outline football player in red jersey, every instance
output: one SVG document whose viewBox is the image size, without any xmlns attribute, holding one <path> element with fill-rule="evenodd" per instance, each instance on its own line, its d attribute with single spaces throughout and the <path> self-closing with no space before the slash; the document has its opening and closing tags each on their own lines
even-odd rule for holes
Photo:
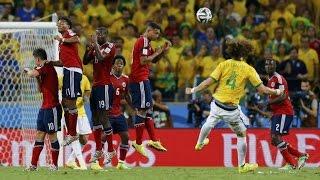
<svg viewBox="0 0 320 180">
<path fill-rule="evenodd" d="M 60 146 L 57 137 L 57 133 L 60 129 L 60 124 L 62 113 L 62 109 L 58 97 L 58 79 L 57 74 L 54 68 L 51 64 L 47 64 L 43 63 L 47 60 L 47 55 L 45 50 L 41 48 L 33 50 L 33 55 L 35 59 L 35 63 L 37 67 L 33 71 L 25 67 L 25 72 L 31 77 L 36 77 L 37 79 L 39 89 L 43 96 L 43 102 L 38 114 L 37 125 L 37 131 L 36 135 L 35 142 L 33 149 L 31 165 L 27 170 L 29 171 L 33 171 L 37 169 L 37 167 L 39 156 L 43 148 L 45 136 L 48 135 L 51 142 L 51 148 L 52 160 L 53 164 L 50 166 L 50 170 L 58 170 L 58 158 Z"/>
<path fill-rule="evenodd" d="M 272 59 L 266 59 L 265 64 L 265 69 L 269 76 L 268 87 L 274 89 L 284 89 L 284 94 L 280 96 L 270 95 L 268 104 L 270 107 L 272 113 L 271 122 L 271 144 L 279 149 L 284 158 L 287 163 L 284 167 L 280 168 L 282 170 L 291 170 L 296 168 L 300 169 L 304 166 L 306 161 L 310 156 L 306 153 L 301 153 L 290 145 L 290 144 L 282 140 L 282 136 L 287 135 L 289 132 L 290 126 L 293 119 L 294 111 L 289 97 L 288 86 L 286 81 L 284 77 L 276 72 L 276 62 Z M 292 156 L 298 158 L 298 163 L 295 163 Z"/>
<path fill-rule="evenodd" d="M 113 147 L 112 140 L 112 128 L 109 119 L 109 111 L 112 106 L 114 89 L 111 82 L 111 76 L 112 62 L 115 55 L 115 48 L 114 44 L 107 41 L 107 29 L 104 27 L 100 27 L 96 29 L 96 34 L 92 36 L 92 43 L 87 48 L 84 57 L 84 64 L 93 63 L 93 84 L 90 102 L 92 114 L 93 126 L 93 132 L 96 144 L 96 152 L 91 161 L 92 163 L 101 158 L 105 155 L 106 162 L 108 163 L 116 153 Z M 102 124 L 104 132 L 106 136 L 108 145 L 108 152 L 105 154 L 102 149 L 102 145 L 101 140 L 102 132 L 100 126 Z"/>
<path fill-rule="evenodd" d="M 115 89 L 112 107 L 110 113 L 110 119 L 111 125 L 113 129 L 113 134 L 119 134 L 121 139 L 120 150 L 120 156 L 118 162 L 117 169 L 131 169 L 125 165 L 125 161 L 126 155 L 129 149 L 128 139 L 129 141 L 128 126 L 126 119 L 123 114 L 121 107 L 121 102 L 124 98 L 130 105 L 131 103 L 131 98 L 128 89 L 129 77 L 123 74 L 122 73 L 126 62 L 124 57 L 120 55 L 114 56 L 113 64 L 111 81 L 114 88 Z M 103 168 L 100 167 L 98 162 L 91 165 L 91 169 L 98 170 Z M 103 136 L 101 141 L 105 142 L 106 140 L 105 136 Z M 101 160 L 100 164 L 103 164 L 103 161 Z"/>
<path fill-rule="evenodd" d="M 153 22 L 149 22 L 147 26 L 145 33 L 136 40 L 133 50 L 133 59 L 131 69 L 129 88 L 131 94 L 133 107 L 137 110 L 135 118 L 136 138 L 132 145 L 138 152 L 144 156 L 147 156 L 142 143 L 143 133 L 145 126 L 147 130 L 151 139 L 148 143 L 148 145 L 158 150 L 162 151 L 166 151 L 166 150 L 155 136 L 154 129 L 154 123 L 152 119 L 152 100 L 151 87 L 149 79 L 150 69 L 152 63 L 156 63 L 161 57 L 169 48 L 170 46 L 167 41 L 162 47 L 158 48 L 154 51 L 151 46 L 151 41 L 159 38 L 161 30 L 161 27 L 157 24 Z"/>
<path fill-rule="evenodd" d="M 81 90 L 82 70 L 82 63 L 80 58 L 78 54 L 78 48 L 77 46 L 80 41 L 79 37 L 71 30 L 72 26 L 71 20 L 66 17 L 61 17 L 58 21 L 58 30 L 61 35 L 58 35 L 54 38 L 59 41 L 59 61 L 50 61 L 46 62 L 56 66 L 63 66 L 63 76 L 62 99 L 62 104 L 64 112 L 68 134 L 63 144 L 64 146 L 70 144 L 74 141 L 78 139 L 78 136 L 76 130 L 78 114 L 76 103 L 77 97 L 80 97 L 82 94 Z"/>
</svg>

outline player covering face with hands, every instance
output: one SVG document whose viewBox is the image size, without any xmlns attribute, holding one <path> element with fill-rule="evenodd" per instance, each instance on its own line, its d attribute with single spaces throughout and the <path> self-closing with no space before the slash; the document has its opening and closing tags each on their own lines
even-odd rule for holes
<svg viewBox="0 0 320 180">
<path fill-rule="evenodd" d="M 58 170 L 58 158 L 60 146 L 57 137 L 57 133 L 60 129 L 60 123 L 62 115 L 62 109 L 58 97 L 58 79 L 57 74 L 54 68 L 51 64 L 46 64 L 47 59 L 47 55 L 45 49 L 40 48 L 33 51 L 33 55 L 35 60 L 36 68 L 34 69 L 25 68 L 24 72 L 25 71 L 29 77 L 33 77 L 37 78 L 38 88 L 41 93 L 42 93 L 43 99 L 42 105 L 39 111 L 37 121 L 37 130 L 33 149 L 32 154 L 31 166 L 25 170 L 29 171 L 33 171 L 37 169 L 38 160 L 44 145 L 44 140 L 46 135 L 48 135 L 51 143 L 51 147 L 52 165 L 50 166 L 50 170 Z"/>
<path fill-rule="evenodd" d="M 213 95 L 214 100 L 211 103 L 210 114 L 201 129 L 195 149 L 198 151 L 210 142 L 207 137 L 212 129 L 220 120 L 224 120 L 237 135 L 238 166 L 239 173 L 244 173 L 253 171 L 259 166 L 256 164 L 251 164 L 245 163 L 245 157 L 247 148 L 246 137 L 246 128 L 241 120 L 240 111 L 238 107 L 240 99 L 245 93 L 245 87 L 247 82 L 249 82 L 255 87 L 258 92 L 270 95 L 279 95 L 283 94 L 283 89 L 272 89 L 263 85 L 261 80 L 255 69 L 246 63 L 242 58 L 246 58 L 249 53 L 252 49 L 251 45 L 244 41 L 239 41 L 231 40 L 227 43 L 227 47 L 226 51 L 231 58 L 219 64 L 218 66 L 207 79 L 197 86 L 193 88 L 186 88 L 186 94 L 191 94 L 206 89 L 211 85 L 216 86 Z"/>
<path fill-rule="evenodd" d="M 129 88 L 132 99 L 132 104 L 136 111 L 136 115 L 134 118 L 135 127 L 136 131 L 136 141 L 133 142 L 132 146 L 141 154 L 146 157 L 147 155 L 142 144 L 142 140 L 144 129 L 146 128 L 149 134 L 151 140 L 149 141 L 147 145 L 160 151 L 167 151 L 165 147 L 161 144 L 158 138 L 156 137 L 154 123 L 152 117 L 152 102 L 151 85 L 149 79 L 151 64 L 159 61 L 164 54 L 168 50 L 171 45 L 168 41 L 162 46 L 158 48 L 154 51 L 151 45 L 151 41 L 158 39 L 161 31 L 161 27 L 157 24 L 151 21 L 147 26 L 146 30 L 143 35 L 138 38 L 134 46 L 133 51 L 133 59 L 131 69 Z"/>
<path fill-rule="evenodd" d="M 93 84 L 92 91 L 90 99 L 90 105 L 92 113 L 93 128 L 93 132 L 96 143 L 96 153 L 90 161 L 93 162 L 105 156 L 107 163 L 112 160 L 110 159 L 117 154 L 116 153 L 113 147 L 112 138 L 112 128 L 109 119 L 109 112 L 112 106 L 114 89 L 111 82 L 111 76 L 112 62 L 115 55 L 115 48 L 114 44 L 107 41 L 107 29 L 104 27 L 100 27 L 96 29 L 96 34 L 92 36 L 92 42 L 87 47 L 84 57 L 84 64 L 93 63 Z M 103 152 L 102 147 L 101 138 L 102 134 L 105 134 L 107 140 L 108 146 L 108 151 L 105 153 Z M 101 124 L 103 127 L 103 132 L 100 128 Z"/>
</svg>

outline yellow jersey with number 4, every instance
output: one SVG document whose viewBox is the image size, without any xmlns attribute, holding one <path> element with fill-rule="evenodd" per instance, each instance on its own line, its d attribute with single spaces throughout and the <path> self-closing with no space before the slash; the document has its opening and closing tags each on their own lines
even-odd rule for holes
<svg viewBox="0 0 320 180">
<path fill-rule="evenodd" d="M 211 73 L 210 77 L 217 81 L 217 86 L 212 96 L 217 100 L 223 103 L 233 105 L 238 105 L 241 97 L 245 94 L 245 87 L 248 81 L 255 87 L 258 87 L 262 82 L 259 76 L 253 67 L 245 63 L 247 62 L 230 59 L 220 63 L 215 70 Z"/>
</svg>

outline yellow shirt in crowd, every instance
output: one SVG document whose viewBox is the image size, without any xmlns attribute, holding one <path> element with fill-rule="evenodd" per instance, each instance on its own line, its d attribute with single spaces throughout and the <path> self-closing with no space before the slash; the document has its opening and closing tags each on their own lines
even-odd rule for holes
<svg viewBox="0 0 320 180">
<path fill-rule="evenodd" d="M 315 76 L 315 72 L 314 69 L 315 65 L 317 68 L 319 63 L 317 52 L 315 50 L 311 49 L 303 50 L 304 49 L 299 49 L 298 56 L 298 58 L 304 62 L 306 66 L 307 70 L 308 78 L 308 80 L 314 80 Z"/>
<path fill-rule="evenodd" d="M 84 106 L 84 102 L 83 97 L 78 97 L 77 100 L 76 104 L 78 112 L 78 116 L 80 117 L 82 116 L 86 116 L 86 114 Z M 90 83 L 88 79 L 85 75 L 82 75 L 81 86 L 82 96 L 84 96 L 84 92 L 87 91 L 91 91 L 91 87 Z M 58 81 L 59 79 L 59 88 L 61 91 L 62 87 L 63 81 L 63 76 L 59 76 Z"/>
<path fill-rule="evenodd" d="M 219 64 L 217 68 L 213 71 L 210 77 L 217 81 L 218 85 L 213 95 L 214 98 L 223 103 L 229 104 L 238 105 L 241 97 L 245 94 L 245 87 L 248 81 L 255 87 L 258 87 L 262 82 L 259 76 L 253 67 L 247 64 L 246 62 L 229 59 Z"/>
<path fill-rule="evenodd" d="M 216 68 L 221 62 L 225 61 L 226 60 L 222 57 L 214 58 L 211 56 L 205 56 L 201 61 L 200 59 L 199 65 L 203 70 L 201 74 L 201 78 L 202 77 L 206 78 L 210 76 L 210 75 Z"/>
</svg>

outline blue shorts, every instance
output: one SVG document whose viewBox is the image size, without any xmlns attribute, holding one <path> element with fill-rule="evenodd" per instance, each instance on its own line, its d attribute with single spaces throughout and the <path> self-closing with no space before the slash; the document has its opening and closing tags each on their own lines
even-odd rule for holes
<svg viewBox="0 0 320 180">
<path fill-rule="evenodd" d="M 61 105 L 59 105 L 54 108 L 48 109 L 40 109 L 38 114 L 37 123 L 37 130 L 40 131 L 48 133 L 54 133 L 61 130 L 61 123 L 62 113 L 62 109 Z"/>
<path fill-rule="evenodd" d="M 132 103 L 134 108 L 141 109 L 147 109 L 152 108 L 153 103 L 152 100 L 151 88 L 150 81 L 148 80 L 144 81 L 142 81 L 138 83 L 130 83 L 129 86 L 130 93 L 132 97 Z"/>
<path fill-rule="evenodd" d="M 82 74 L 77 72 L 68 70 L 69 69 L 64 68 L 63 71 L 63 80 L 62 93 L 62 97 L 64 98 L 71 99 L 75 99 L 82 96 L 81 87 Z"/>
<path fill-rule="evenodd" d="M 280 115 L 275 115 L 271 117 L 271 133 L 274 134 L 280 134 L 280 135 L 284 134 L 288 134 L 289 132 L 290 127 L 293 119 L 293 115 L 287 115 L 284 114 Z"/>
<path fill-rule="evenodd" d="M 97 86 L 92 88 L 90 103 L 92 112 L 94 110 L 110 110 L 113 102 L 113 96 L 114 90 L 112 85 L 105 85 L 103 86 Z"/>
<path fill-rule="evenodd" d="M 119 115 L 121 116 L 114 117 L 110 117 L 110 121 L 113 131 L 114 134 L 121 132 L 129 131 L 128 130 L 128 125 L 126 120 L 124 116 L 125 115 Z"/>
</svg>

